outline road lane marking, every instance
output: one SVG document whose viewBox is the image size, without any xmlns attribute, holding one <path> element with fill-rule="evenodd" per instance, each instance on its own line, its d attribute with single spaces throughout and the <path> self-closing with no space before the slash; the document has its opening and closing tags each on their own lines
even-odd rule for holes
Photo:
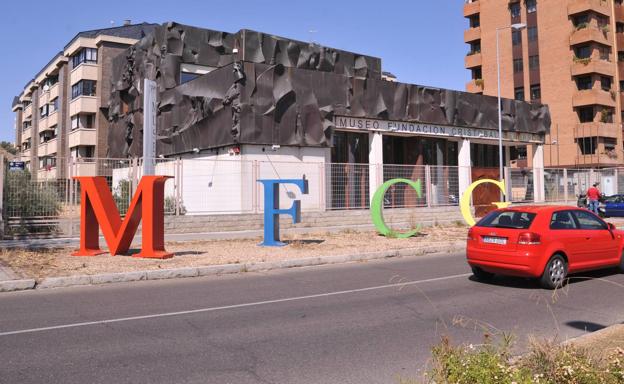
<svg viewBox="0 0 624 384">
<path fill-rule="evenodd" d="M 95 325 L 100 325 L 123 322 L 177 316 L 241 308 L 296 301 L 356 293 L 421 284 L 441 281 L 471 276 L 471 273 L 462 274 L 426 279 L 396 283 L 377 286 L 309 295 L 271 300 L 214 307 L 203 308 L 199 309 L 182 311 L 161 313 L 148 315 L 136 316 L 94 321 L 66 324 L 4 332 L 0 332 L 0 337 L 14 335 L 41 332 L 61 329 L 81 327 Z"/>
</svg>

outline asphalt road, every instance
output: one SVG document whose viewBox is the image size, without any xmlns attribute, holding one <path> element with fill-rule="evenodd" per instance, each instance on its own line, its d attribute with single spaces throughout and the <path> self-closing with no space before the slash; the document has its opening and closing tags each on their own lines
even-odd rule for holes
<svg viewBox="0 0 624 384">
<path fill-rule="evenodd" d="M 518 336 L 520 349 L 529 334 L 565 338 L 624 321 L 624 276 L 611 271 L 591 275 L 592 279 L 577 281 L 559 293 L 541 290 L 537 284 L 521 279 L 496 279 L 491 285 L 472 281 L 463 254 L 450 254 L 220 277 L 173 280 L 0 294 L 0 383 L 396 383 L 398 377 L 418 377 L 428 361 L 430 348 L 443 335 L 450 335 L 455 341 L 480 342 L 486 329 L 513 332 Z"/>
</svg>

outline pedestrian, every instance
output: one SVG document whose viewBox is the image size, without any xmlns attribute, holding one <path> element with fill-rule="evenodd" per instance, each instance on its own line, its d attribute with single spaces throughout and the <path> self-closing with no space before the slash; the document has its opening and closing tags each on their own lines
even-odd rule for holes
<svg viewBox="0 0 624 384">
<path fill-rule="evenodd" d="M 600 197 L 600 192 L 598 188 L 596 187 L 600 184 L 598 183 L 594 183 L 593 186 L 588 189 L 586 194 L 588 205 L 588 209 L 596 214 L 598 214 L 599 201 Z"/>
</svg>

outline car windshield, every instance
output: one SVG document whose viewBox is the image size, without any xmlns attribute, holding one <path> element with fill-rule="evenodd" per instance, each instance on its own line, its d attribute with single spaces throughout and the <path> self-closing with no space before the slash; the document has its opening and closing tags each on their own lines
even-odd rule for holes
<svg viewBox="0 0 624 384">
<path fill-rule="evenodd" d="M 481 219 L 475 226 L 482 227 L 500 228 L 523 229 L 528 229 L 536 215 L 533 213 L 517 211 L 493 211 Z"/>
</svg>

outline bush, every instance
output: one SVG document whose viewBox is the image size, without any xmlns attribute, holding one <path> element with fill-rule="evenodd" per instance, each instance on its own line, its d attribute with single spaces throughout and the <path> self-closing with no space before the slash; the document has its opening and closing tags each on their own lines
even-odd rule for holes
<svg viewBox="0 0 624 384">
<path fill-rule="evenodd" d="M 119 181 L 118 185 L 113 189 L 113 198 L 118 209 L 121 215 L 126 215 L 132 197 L 131 190 L 131 182 L 127 178 Z M 170 215 L 175 214 L 175 196 L 166 196 L 164 202 L 164 213 Z M 181 200 L 179 203 L 179 215 L 185 215 L 187 211 Z"/>
<path fill-rule="evenodd" d="M 531 343 L 529 353 L 515 360 L 510 353 L 511 342 L 507 339 L 500 343 L 496 344 L 487 339 L 481 346 L 453 346 L 445 337 L 440 344 L 433 348 L 433 367 L 427 374 L 429 382 L 437 384 L 576 384 L 615 384 L 624 382 L 624 350 L 620 348 L 604 357 L 591 356 L 587 351 L 571 345 L 562 345 L 551 342 Z"/>
<path fill-rule="evenodd" d="M 7 234 L 20 235 L 39 233 L 54 233 L 58 231 L 58 225 L 50 223 L 44 221 L 36 223 L 33 219 L 38 218 L 55 218 L 59 216 L 61 209 L 61 202 L 56 182 L 49 183 L 33 181 L 30 173 L 27 169 L 23 171 L 15 171 L 5 172 L 6 176 L 3 188 L 3 217 L 5 221 L 9 218 L 20 218 L 17 226 L 8 228 Z"/>
</svg>

